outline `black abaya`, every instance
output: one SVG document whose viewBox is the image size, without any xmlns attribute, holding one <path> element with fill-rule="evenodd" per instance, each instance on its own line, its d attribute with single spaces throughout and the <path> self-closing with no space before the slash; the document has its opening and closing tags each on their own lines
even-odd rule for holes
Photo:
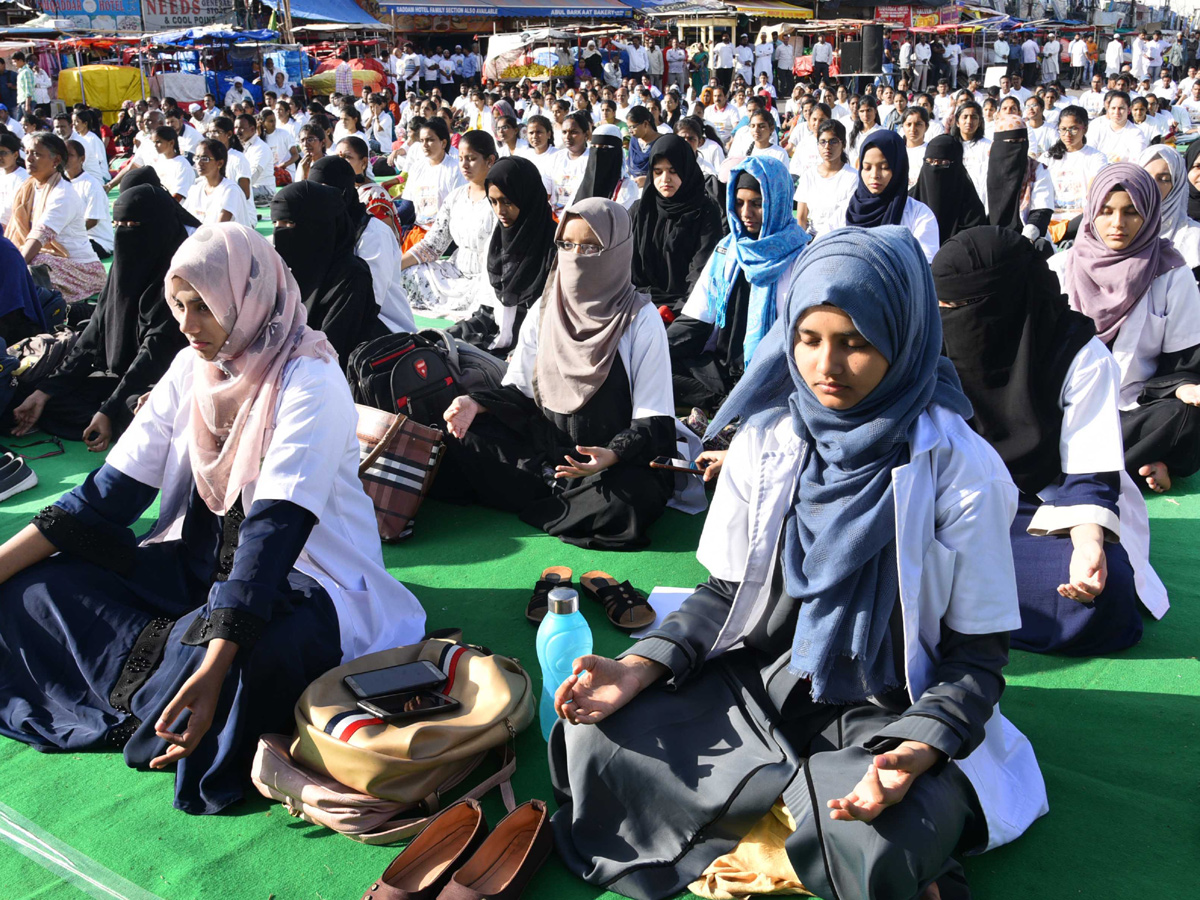
<svg viewBox="0 0 1200 900">
<path fill-rule="evenodd" d="M 640 200 L 631 209 L 634 246 L 632 281 L 639 290 L 649 293 L 655 306 L 667 305 L 677 315 L 701 276 L 705 265 L 723 235 L 719 209 L 707 193 L 705 180 L 690 144 L 675 135 L 665 135 L 655 140 L 649 161 L 649 175 Z M 682 183 L 671 197 L 664 197 L 655 186 L 653 175 L 654 167 L 661 160 L 668 161 Z"/>
<path fill-rule="evenodd" d="M 925 154 L 926 164 L 922 166 L 917 182 L 910 191 L 910 196 L 926 204 L 933 212 L 938 222 L 941 243 L 944 244 L 959 231 L 988 223 L 983 205 L 963 164 L 963 144 L 949 135 L 940 135 L 929 142 Z"/>
<path fill-rule="evenodd" d="M 302 180 L 282 188 L 271 200 L 270 209 L 273 222 L 290 222 L 288 226 L 277 226 L 274 235 L 275 248 L 296 277 L 308 316 L 308 326 L 325 333 L 344 366 L 353 350 L 360 344 L 386 332 L 379 318 L 379 306 L 375 300 L 369 266 L 354 254 L 355 230 L 340 192 L 334 188 Z"/>
<path fill-rule="evenodd" d="M 40 426 L 62 436 L 77 440 L 97 409 L 111 420 L 115 437 L 121 433 L 132 418 L 132 405 L 163 376 L 177 353 L 187 345 L 164 297 L 164 278 L 173 254 L 187 237 L 186 224 L 199 224 L 162 188 L 145 182 L 122 190 L 113 206 L 114 221 L 139 223 L 115 226 L 112 266 L 93 313 L 78 341 L 60 367 L 37 387 L 50 395 Z"/>
</svg>

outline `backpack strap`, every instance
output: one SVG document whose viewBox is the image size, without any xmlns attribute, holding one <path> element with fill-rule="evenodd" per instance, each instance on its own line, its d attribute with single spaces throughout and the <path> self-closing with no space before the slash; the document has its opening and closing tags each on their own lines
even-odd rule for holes
<svg viewBox="0 0 1200 900">
<path fill-rule="evenodd" d="M 455 775 L 426 798 L 421 804 L 429 814 L 423 817 L 411 818 L 397 818 L 381 824 L 370 832 L 345 835 L 356 841 L 372 845 L 386 845 L 409 839 L 422 831 L 439 812 L 442 794 L 466 778 L 489 754 L 482 754 L 474 765 L 463 772 Z M 517 769 L 514 743 L 510 741 L 496 751 L 500 766 L 498 771 L 458 798 L 480 800 L 494 788 L 499 787 L 502 799 L 508 812 L 512 812 L 517 806 L 511 780 Z"/>
<path fill-rule="evenodd" d="M 421 336 L 426 337 L 435 348 L 445 354 L 447 364 L 452 373 L 460 372 L 459 352 L 456 339 L 443 329 L 427 329 L 420 332 Z"/>
</svg>

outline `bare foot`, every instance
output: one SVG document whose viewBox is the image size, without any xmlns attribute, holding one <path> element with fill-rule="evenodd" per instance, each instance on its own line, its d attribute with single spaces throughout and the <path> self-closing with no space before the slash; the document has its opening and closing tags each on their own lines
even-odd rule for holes
<svg viewBox="0 0 1200 900">
<path fill-rule="evenodd" d="M 1169 490 L 1172 484 L 1166 464 L 1159 461 L 1143 466 L 1139 470 L 1139 475 L 1144 477 L 1149 488 L 1156 493 L 1163 493 Z"/>
<path fill-rule="evenodd" d="M 941 894 L 936 882 L 932 883 L 923 891 L 918 900 L 941 900 Z"/>
</svg>

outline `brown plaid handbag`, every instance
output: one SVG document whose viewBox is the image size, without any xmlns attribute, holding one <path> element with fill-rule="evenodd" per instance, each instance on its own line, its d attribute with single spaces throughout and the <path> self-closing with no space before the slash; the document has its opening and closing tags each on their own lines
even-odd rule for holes
<svg viewBox="0 0 1200 900">
<path fill-rule="evenodd" d="M 374 505 L 380 537 L 385 542 L 399 541 L 411 536 L 413 520 L 436 474 L 444 448 L 441 431 L 420 424 L 401 414 L 395 414 L 356 403 L 358 414 L 357 436 L 360 444 L 360 460 L 359 475 L 365 490 Z"/>
</svg>

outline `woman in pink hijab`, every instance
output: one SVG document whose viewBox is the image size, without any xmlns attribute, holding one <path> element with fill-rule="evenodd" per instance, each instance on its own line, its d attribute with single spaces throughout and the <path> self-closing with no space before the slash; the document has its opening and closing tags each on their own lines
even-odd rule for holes
<svg viewBox="0 0 1200 900">
<path fill-rule="evenodd" d="M 241 798 L 259 734 L 291 730 L 293 705 L 309 682 L 328 669 L 366 652 L 416 642 L 424 632 L 424 613 L 414 597 L 384 570 L 374 511 L 359 482 L 355 408 L 335 355 L 322 333 L 308 329 L 297 283 L 270 244 L 253 230 L 231 223 L 202 227 L 179 247 L 166 274 L 165 297 L 187 342 L 101 467 L 0 548 L 0 734 L 46 750 L 122 748 L 128 765 L 175 769 L 175 807 L 193 814 L 215 813 Z M 159 520 L 140 542 L 131 528 L 158 496 Z"/>
<path fill-rule="evenodd" d="M 1098 337 L 1110 348 L 1121 373 L 1119 400 L 1127 471 L 1157 493 L 1170 489 L 1172 476 L 1188 476 L 1200 470 L 1200 294 L 1193 274 L 1169 239 L 1161 237 L 1161 196 L 1153 177 L 1137 164 L 1117 163 L 1103 168 L 1092 183 L 1076 241 L 1068 251 L 1052 257 L 1049 265 L 1056 271 L 1071 307 L 1094 319 Z"/>
</svg>

